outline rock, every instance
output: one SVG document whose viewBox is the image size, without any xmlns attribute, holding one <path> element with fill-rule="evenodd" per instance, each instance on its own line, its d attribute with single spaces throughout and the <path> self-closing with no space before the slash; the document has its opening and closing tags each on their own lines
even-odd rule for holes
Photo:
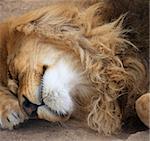
<svg viewBox="0 0 150 141">
<path fill-rule="evenodd" d="M 150 137 L 149 139 L 149 131 L 141 131 L 143 132 L 138 132 L 134 134 L 132 134 L 124 141 L 149 141 Z"/>
</svg>

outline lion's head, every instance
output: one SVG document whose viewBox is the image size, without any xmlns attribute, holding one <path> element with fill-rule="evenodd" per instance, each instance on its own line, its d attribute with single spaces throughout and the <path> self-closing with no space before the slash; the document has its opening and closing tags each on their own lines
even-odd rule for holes
<svg viewBox="0 0 150 141">
<path fill-rule="evenodd" d="M 20 17 L 9 20 L 6 24 L 8 35 L 7 47 L 8 53 L 8 58 L 7 60 L 9 73 L 10 78 L 18 84 L 17 92 L 20 104 L 23 110 L 30 116 L 34 116 L 35 112 L 39 116 L 37 117 L 51 121 L 58 121 L 67 119 L 74 110 L 74 107 L 80 107 L 79 109 L 88 113 L 87 120 L 90 127 L 95 130 L 109 134 L 113 133 L 121 127 L 122 113 L 117 99 L 125 93 L 138 93 L 142 83 L 146 75 L 145 68 L 141 61 L 136 57 L 127 52 L 130 51 L 136 52 L 132 43 L 125 39 L 125 33 L 128 31 L 123 29 L 122 25 L 125 15 L 120 16 L 117 20 L 107 23 L 101 15 L 101 10 L 99 7 L 105 3 L 99 3 L 87 8 L 87 9 L 68 4 L 58 4 L 33 11 Z M 139 75 L 138 79 L 135 75 Z"/>
</svg>

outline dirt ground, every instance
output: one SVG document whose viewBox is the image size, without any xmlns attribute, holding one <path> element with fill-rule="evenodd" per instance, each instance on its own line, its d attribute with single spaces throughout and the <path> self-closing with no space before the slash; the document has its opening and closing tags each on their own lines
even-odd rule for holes
<svg viewBox="0 0 150 141">
<path fill-rule="evenodd" d="M 0 141 L 148 141 L 149 139 L 149 131 L 140 132 L 133 134 L 130 135 L 126 133 L 123 133 L 117 136 L 109 137 L 102 136 L 95 132 L 85 127 L 79 121 L 71 120 L 67 122 L 62 124 L 54 123 L 50 123 L 43 121 L 39 121 L 31 120 L 27 122 L 26 122 L 22 125 L 20 125 L 17 129 L 12 131 L 2 130 L 0 132 Z M 54 3 L 57 0 L 0 0 L 0 21 L 2 21 L 7 18 L 15 15 L 19 15 L 28 11 L 35 8 L 45 6 L 45 5 Z"/>
</svg>

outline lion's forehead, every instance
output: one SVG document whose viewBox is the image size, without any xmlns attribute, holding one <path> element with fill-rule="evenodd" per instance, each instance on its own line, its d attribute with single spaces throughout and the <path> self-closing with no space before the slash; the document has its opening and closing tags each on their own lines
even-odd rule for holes
<svg viewBox="0 0 150 141">
<path fill-rule="evenodd" d="M 13 70 L 12 73 L 18 73 L 25 72 L 25 73 L 32 70 L 32 71 L 36 70 L 34 71 L 40 72 L 42 68 L 44 65 L 49 66 L 54 66 L 58 61 L 59 60 L 68 54 L 71 54 L 59 48 L 55 45 L 53 44 L 40 42 L 39 40 L 35 38 L 36 39 L 28 39 L 30 40 L 24 39 L 25 40 L 24 44 L 21 44 L 21 45 L 8 62 L 10 70 L 10 71 Z"/>
</svg>

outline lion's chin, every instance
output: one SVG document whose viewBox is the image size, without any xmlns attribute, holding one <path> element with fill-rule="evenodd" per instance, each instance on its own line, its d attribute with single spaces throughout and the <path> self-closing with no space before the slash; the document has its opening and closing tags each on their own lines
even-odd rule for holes
<svg viewBox="0 0 150 141">
<path fill-rule="evenodd" d="M 38 107 L 37 111 L 38 119 L 43 119 L 48 121 L 55 122 L 60 121 L 58 122 L 62 121 L 65 121 L 69 119 L 70 115 L 69 113 L 64 115 L 65 114 L 59 114 L 55 111 L 51 109 L 46 105 L 42 105 Z"/>
</svg>

